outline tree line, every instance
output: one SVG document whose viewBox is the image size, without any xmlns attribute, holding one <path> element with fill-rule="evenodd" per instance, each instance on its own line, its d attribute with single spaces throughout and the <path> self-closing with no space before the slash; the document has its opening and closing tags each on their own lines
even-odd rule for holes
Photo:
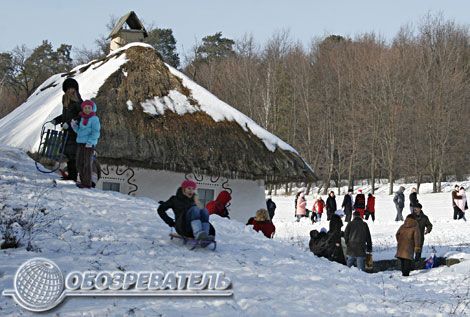
<svg viewBox="0 0 470 317">
<path fill-rule="evenodd" d="M 469 172 L 470 160 L 470 104 L 470 52 L 468 27 L 444 19 L 440 16 L 428 16 L 415 28 L 404 26 L 389 43 L 375 33 L 367 33 L 351 38 L 335 35 L 313 40 L 308 48 L 293 40 L 286 31 L 276 32 L 265 45 L 261 46 L 249 35 L 236 42 L 217 34 L 220 51 L 216 54 L 208 53 L 206 47 L 214 48 L 214 37 L 206 37 L 200 45 L 195 47 L 185 68 L 187 74 L 220 98 L 245 113 L 261 125 L 294 146 L 314 169 L 325 194 L 332 181 L 338 188 L 345 179 L 351 187 L 355 180 L 368 179 L 373 189 L 377 179 L 388 179 L 392 194 L 394 181 L 402 177 L 418 185 L 425 181 L 432 181 L 434 192 L 441 191 L 441 182 L 451 176 L 461 180 Z"/>
<path fill-rule="evenodd" d="M 347 180 L 349 187 L 358 179 L 368 179 L 374 189 L 377 179 L 389 179 L 391 194 L 394 181 L 402 177 L 417 184 L 417 188 L 423 182 L 431 181 L 435 192 L 441 191 L 441 182 L 451 177 L 461 179 L 469 173 L 470 91 L 469 87 L 470 71 L 469 26 L 457 24 L 440 16 L 427 16 L 415 27 L 403 26 L 389 42 L 374 33 L 359 34 L 352 38 L 335 35 L 312 39 L 308 48 L 293 39 L 287 31 L 277 32 L 262 46 L 250 34 L 236 40 L 223 37 L 221 32 L 206 36 L 187 53 L 181 67 L 172 30 L 148 26 L 149 36 L 146 41 L 157 49 L 167 63 L 180 69 L 199 84 L 296 148 L 314 170 L 325 193 L 330 184 L 343 185 L 341 180 Z M 30 52 L 23 46 L 0 54 L 0 118 L 26 99 L 29 94 L 51 75 L 68 70 L 73 66 L 106 55 L 109 49 L 109 43 L 104 36 L 96 40 L 96 47 L 75 49 L 73 60 L 71 45 L 62 44 L 56 51 L 47 40 Z M 111 30 L 116 19 L 111 19 L 107 29 Z"/>
<path fill-rule="evenodd" d="M 27 99 L 46 79 L 55 74 L 65 72 L 78 65 L 87 63 L 91 60 L 101 58 L 109 54 L 110 46 L 110 39 L 102 35 L 95 40 L 95 47 L 72 48 L 69 44 L 60 44 L 56 50 L 48 40 L 43 40 L 41 44 L 31 50 L 25 45 L 16 46 L 12 51 L 0 52 L 0 118 L 4 117 Z M 175 67 L 180 67 L 180 60 L 176 48 L 176 42 L 171 29 L 158 28 L 152 25 L 147 25 L 148 37 L 144 40 L 156 49 L 167 63 Z M 106 26 L 107 32 L 110 32 L 117 21 L 116 17 L 111 17 Z"/>
</svg>

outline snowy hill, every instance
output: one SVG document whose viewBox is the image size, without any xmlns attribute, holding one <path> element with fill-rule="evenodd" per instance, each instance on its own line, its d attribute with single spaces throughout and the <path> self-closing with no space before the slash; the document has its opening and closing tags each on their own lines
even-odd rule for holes
<svg viewBox="0 0 470 317">
<path fill-rule="evenodd" d="M 221 299 L 201 298 L 70 298 L 51 312 L 61 316 L 299 316 L 325 315 L 348 316 L 420 315 L 425 316 L 454 313 L 458 315 L 470 314 L 468 300 L 470 260 L 451 267 L 440 267 L 427 272 L 413 271 L 410 277 L 402 278 L 400 272 L 368 274 L 319 258 L 290 242 L 294 235 L 305 238 L 306 223 L 292 223 L 290 200 L 277 197 L 279 208 L 275 220 L 278 230 L 276 239 L 270 240 L 239 223 L 216 217 L 211 219 L 217 231 L 218 249 L 214 252 L 207 250 L 189 250 L 178 241 L 170 241 L 168 237 L 169 229 L 156 214 L 157 206 L 153 200 L 131 197 L 117 193 L 77 189 L 73 184 L 59 181 L 55 188 L 51 176 L 38 173 L 30 159 L 20 150 L 0 145 L 0 205 L 2 222 L 0 234 L 4 234 L 6 218 L 18 222 L 12 226 L 14 233 L 20 240 L 20 247 L 0 250 L 0 290 L 12 287 L 14 273 L 24 261 L 39 256 L 53 260 L 65 273 L 75 270 L 202 270 L 223 270 L 233 283 L 234 297 Z M 435 227 L 435 231 L 444 230 L 459 231 L 460 235 L 447 236 L 448 232 L 437 233 L 444 245 L 451 239 L 459 238 L 468 244 L 469 224 L 460 222 L 453 227 Z M 1 296 L 0 301 L 0 316 L 34 315 L 15 304 L 13 299 Z M 397 229 L 390 220 L 390 216 L 383 216 L 382 233 L 373 231 L 373 235 L 383 234 L 387 244 L 391 242 L 389 235 Z M 434 206 L 428 205 L 434 221 L 444 223 L 448 212 L 443 213 L 440 220 Z M 385 230 L 388 225 L 394 228 Z"/>
</svg>

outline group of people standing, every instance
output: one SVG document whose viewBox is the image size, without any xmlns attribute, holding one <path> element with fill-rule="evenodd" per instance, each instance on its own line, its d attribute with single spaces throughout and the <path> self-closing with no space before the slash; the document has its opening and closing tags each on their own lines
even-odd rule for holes
<svg viewBox="0 0 470 317">
<path fill-rule="evenodd" d="M 63 179 L 70 180 L 77 182 L 79 176 L 80 182 L 76 185 L 81 188 L 89 188 L 94 187 L 99 176 L 100 170 L 95 159 L 95 149 L 99 139 L 101 127 L 99 119 L 96 114 L 97 108 L 95 103 L 90 100 L 83 101 L 79 92 L 79 84 L 74 78 L 67 78 L 63 83 L 62 87 L 64 94 L 62 98 L 62 114 L 58 116 L 51 121 L 54 125 L 61 124 L 63 130 L 67 132 L 67 140 L 65 146 L 64 153 L 67 158 L 67 174 L 63 173 Z M 92 177 L 95 173 L 95 179 Z"/>
<path fill-rule="evenodd" d="M 453 218 L 455 220 L 464 219 L 462 220 L 466 221 L 465 213 L 468 208 L 467 198 L 466 197 L 465 188 L 458 185 L 455 185 L 453 190 L 451 194 L 452 196 Z M 404 221 L 403 214 L 402 214 L 405 204 L 405 194 L 404 196 L 405 187 L 400 186 L 393 199 L 397 212 L 396 216 L 395 221 Z M 417 191 L 416 187 L 412 187 L 409 197 L 410 204 L 409 202 L 410 213 L 413 213 L 416 207 L 422 209 L 422 205 L 420 204 L 417 195 Z"/>
<path fill-rule="evenodd" d="M 325 257 L 333 261 L 344 264 L 350 267 L 354 265 L 365 272 L 365 260 L 372 251 L 372 240 L 368 225 L 362 218 L 368 219 L 370 215 L 374 221 L 375 197 L 370 194 L 366 202 L 361 189 L 353 200 L 353 190 L 349 190 L 343 200 L 342 206 L 348 223 L 344 231 L 341 231 L 342 224 L 341 217 L 336 213 L 330 211 L 336 209 L 335 193 L 331 191 L 326 203 L 327 213 L 329 208 L 330 231 L 323 228 L 319 233 L 316 229 L 311 231 L 309 246 L 311 251 L 318 256 Z M 397 247 L 396 258 L 400 259 L 402 276 L 408 276 L 413 267 L 413 259 L 417 262 L 421 260 L 421 253 L 424 243 L 425 235 L 430 233 L 433 227 L 429 219 L 422 210 L 422 206 L 418 201 L 416 188 L 413 188 L 410 195 L 410 213 L 403 224 L 396 233 Z M 397 209 L 397 221 L 401 220 L 404 203 L 404 187 L 400 187 L 394 198 Z M 462 205 L 465 199 L 455 203 Z M 462 196 L 461 192 L 457 193 Z"/>
<path fill-rule="evenodd" d="M 405 204 L 405 198 L 404 194 L 405 188 L 406 187 L 400 186 L 393 199 L 397 213 L 395 220 L 396 221 L 404 221 L 403 214 L 402 214 Z M 409 196 L 410 203 L 409 208 L 410 206 L 410 213 L 413 213 L 415 207 L 420 206 L 422 207 L 417 197 L 417 188 L 413 187 Z"/>
<path fill-rule="evenodd" d="M 325 203 L 320 195 L 317 195 L 314 201 L 313 207 L 311 210 L 307 209 L 307 203 L 305 189 L 301 188 L 296 195 L 295 202 L 295 218 L 298 223 L 302 217 L 310 217 L 313 223 L 321 221 L 321 219 L 324 209 L 326 209 L 327 219 L 329 222 L 333 215 L 339 212 L 334 191 L 330 192 Z M 375 196 L 370 192 L 368 195 L 367 201 L 360 188 L 354 200 L 352 189 L 348 189 L 348 193 L 344 196 L 343 201 L 341 206 L 342 212 L 346 215 L 345 220 L 346 222 L 350 222 L 354 211 L 358 211 L 361 218 L 368 220 L 370 218 L 375 222 Z"/>
</svg>

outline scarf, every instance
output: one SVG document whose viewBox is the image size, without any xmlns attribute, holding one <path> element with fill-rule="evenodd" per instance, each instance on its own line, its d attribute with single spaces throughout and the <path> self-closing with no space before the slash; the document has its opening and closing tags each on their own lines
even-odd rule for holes
<svg viewBox="0 0 470 317">
<path fill-rule="evenodd" d="M 96 113 L 94 112 L 92 112 L 87 115 L 82 112 L 80 112 L 80 117 L 83 118 L 83 122 L 82 120 L 84 126 L 86 126 L 88 122 L 88 119 L 96 115 Z"/>
</svg>

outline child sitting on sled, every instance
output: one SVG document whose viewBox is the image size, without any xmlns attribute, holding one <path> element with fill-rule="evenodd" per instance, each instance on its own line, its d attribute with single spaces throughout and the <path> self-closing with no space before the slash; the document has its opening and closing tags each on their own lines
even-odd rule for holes
<svg viewBox="0 0 470 317">
<path fill-rule="evenodd" d="M 160 205 L 158 209 L 158 214 L 167 225 L 174 228 L 178 234 L 184 237 L 194 238 L 197 240 L 215 240 L 215 230 L 209 222 L 209 214 L 206 208 L 202 209 L 198 207 L 195 201 L 195 192 L 197 185 L 193 180 L 184 180 L 175 195 L 170 197 L 166 202 L 160 201 Z M 168 209 L 172 209 L 176 219 L 170 218 L 166 212 Z"/>
</svg>

